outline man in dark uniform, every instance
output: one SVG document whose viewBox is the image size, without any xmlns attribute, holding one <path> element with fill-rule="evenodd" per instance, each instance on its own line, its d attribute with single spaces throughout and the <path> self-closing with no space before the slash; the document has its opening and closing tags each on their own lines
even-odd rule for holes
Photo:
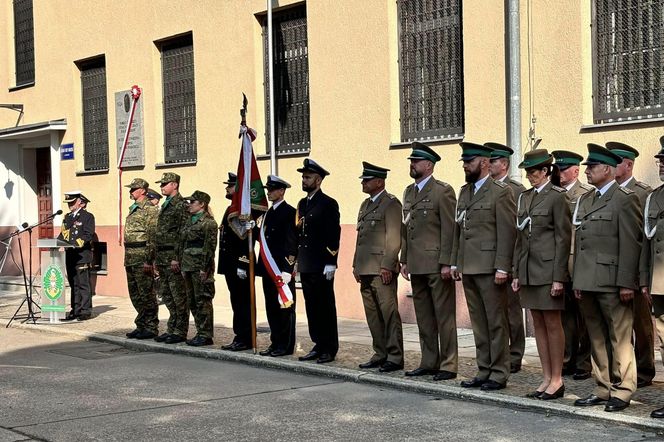
<svg viewBox="0 0 664 442">
<path fill-rule="evenodd" d="M 525 333 L 523 317 L 523 310 L 520 303 L 519 295 L 512 290 L 510 277 L 507 288 L 508 296 L 508 316 L 510 339 L 509 347 L 510 349 L 510 369 L 511 373 L 516 373 L 520 371 L 525 348 Z M 489 168 L 491 177 L 495 180 L 507 183 L 512 191 L 514 200 L 517 201 L 521 193 L 527 189 L 519 182 L 508 177 L 509 173 L 511 158 L 513 151 L 510 147 L 497 143 L 490 142 L 483 144 L 492 149 Z"/>
<path fill-rule="evenodd" d="M 250 291 L 250 283 L 248 277 L 249 264 L 248 253 L 248 241 L 239 237 L 230 226 L 228 218 L 229 208 L 227 208 L 223 216 L 220 228 L 219 243 L 219 250 L 218 273 L 224 275 L 230 295 L 230 299 L 233 312 L 233 330 L 235 335 L 232 342 L 221 347 L 223 350 L 238 351 L 246 350 L 252 348 L 252 337 Z M 233 173 L 228 173 L 228 180 L 224 182 L 226 186 L 226 198 L 231 200 L 236 190 L 237 175 Z"/>
<path fill-rule="evenodd" d="M 282 306 L 279 300 L 278 288 L 266 268 L 264 261 L 267 257 L 262 249 L 257 264 L 257 274 L 262 275 L 262 282 L 265 300 L 266 313 L 271 332 L 270 337 L 271 342 L 268 348 L 258 353 L 264 356 L 271 356 L 276 357 L 293 354 L 295 343 L 295 282 L 292 276 L 297 250 L 297 230 L 295 220 L 296 209 L 283 200 L 286 189 L 292 186 L 276 175 L 268 175 L 266 186 L 268 200 L 272 202 L 272 206 L 264 215 L 261 229 L 271 256 L 281 274 L 283 283 L 287 284 L 293 297 L 292 304 Z"/>
<path fill-rule="evenodd" d="M 299 235 L 297 266 L 302 286 L 310 336 L 315 345 L 307 355 L 298 358 L 302 361 L 317 360 L 318 363 L 328 363 L 334 360 L 339 347 L 334 286 L 334 275 L 336 271 L 340 237 L 340 216 L 338 203 L 332 198 L 324 194 L 320 188 L 323 179 L 330 173 L 311 159 L 304 159 L 303 167 L 296 170 L 302 174 L 302 190 L 308 194 L 298 204 L 296 217 Z"/>
<path fill-rule="evenodd" d="M 401 246 L 402 207 L 398 199 L 385 190 L 385 181 L 389 170 L 363 161 L 362 184 L 362 191 L 370 196 L 361 204 L 358 216 L 356 246 L 353 264 L 353 273 L 359 285 L 368 325 L 372 336 L 374 354 L 369 361 L 359 364 L 360 368 L 378 368 L 382 372 L 389 372 L 403 369 L 404 358 L 402 324 L 398 309 L 397 286 L 399 267 L 399 253 Z"/>
<path fill-rule="evenodd" d="M 166 197 L 159 211 L 156 233 L 156 265 L 159 277 L 158 294 L 165 304 L 169 312 L 169 318 L 166 332 L 155 338 L 156 341 L 172 344 L 186 341 L 189 325 L 189 301 L 186 293 L 184 279 L 180 267 L 182 250 L 181 249 L 180 234 L 189 216 L 184 199 L 179 191 L 180 175 L 170 172 L 165 172 L 157 183 L 160 184 L 161 193 Z"/>
<path fill-rule="evenodd" d="M 568 268 L 572 282 L 564 282 L 565 300 L 565 308 L 562 314 L 562 319 L 565 338 L 565 349 L 563 363 L 563 375 L 572 375 L 574 380 L 583 380 L 591 377 L 590 342 L 585 323 L 579 307 L 579 302 L 575 297 L 572 287 L 575 231 L 573 228 L 571 247 Z M 584 160 L 582 156 L 574 152 L 563 150 L 558 150 L 551 152 L 555 159 L 555 164 L 560 170 L 561 187 L 565 187 L 570 214 L 574 213 L 576 204 L 580 197 L 589 191 L 593 190 L 592 186 L 580 182 L 578 178 L 580 161 Z"/>
<path fill-rule="evenodd" d="M 578 200 L 573 217 L 573 223 L 577 229 L 575 248 L 574 276 L 573 287 L 586 323 L 591 343 L 593 372 L 597 385 L 592 395 L 575 401 L 576 406 L 605 405 L 605 411 L 611 412 L 623 410 L 628 407 L 637 382 L 635 354 L 631 341 L 633 326 L 633 299 L 635 291 L 639 289 L 639 259 L 642 248 L 642 217 L 637 196 L 633 191 L 619 186 L 615 180 L 615 167 L 622 161 L 621 157 L 602 146 L 590 143 L 588 147 L 588 154 L 586 174 L 588 181 L 596 187 L 597 191 L 587 193 Z"/>
<path fill-rule="evenodd" d="M 635 354 L 637 365 L 637 388 L 642 388 L 651 385 L 656 373 L 654 355 L 654 331 L 651 318 L 651 301 L 641 291 L 634 296 L 634 320 L 633 325 Z M 634 162 L 640 153 L 634 148 L 621 142 L 607 142 L 606 147 L 623 159 L 616 168 L 615 179 L 619 185 L 635 192 L 639 198 L 640 206 L 640 213 L 642 213 L 647 196 L 652 190 L 649 185 L 640 181 L 633 177 Z M 640 278 L 640 287 L 646 287 L 648 283 L 643 274 Z M 646 256 L 642 254 L 641 259 L 646 260 Z"/>
<path fill-rule="evenodd" d="M 70 321 L 76 319 L 80 321 L 89 320 L 92 316 L 92 304 L 90 282 L 90 269 L 93 262 L 92 241 L 95 234 L 95 216 L 87 211 L 86 207 L 89 200 L 79 191 L 66 192 L 64 200 L 68 205 L 70 212 L 65 215 L 58 238 L 67 242 L 75 247 L 65 249 L 65 258 L 68 281 L 71 289 L 71 311 L 66 315 L 65 320 Z"/>
</svg>

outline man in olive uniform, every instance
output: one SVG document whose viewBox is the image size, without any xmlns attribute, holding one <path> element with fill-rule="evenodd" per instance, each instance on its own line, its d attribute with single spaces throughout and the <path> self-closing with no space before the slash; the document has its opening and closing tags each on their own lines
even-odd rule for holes
<svg viewBox="0 0 664 442">
<path fill-rule="evenodd" d="M 64 200 L 68 205 L 70 212 L 64 217 L 58 238 L 67 242 L 75 247 L 65 249 L 65 261 L 67 276 L 71 291 L 71 309 L 64 319 L 66 321 L 76 320 L 83 321 L 92 318 L 92 303 L 90 281 L 90 269 L 93 262 L 92 241 L 95 234 L 95 217 L 85 209 L 89 200 L 79 191 L 66 192 Z"/>
<path fill-rule="evenodd" d="M 590 342 L 585 323 L 579 307 L 579 302 L 576 298 L 572 289 L 575 231 L 573 228 L 569 264 L 570 281 L 564 283 L 565 297 L 565 308 L 562 313 L 562 320 L 565 337 L 565 349 L 563 363 L 563 375 L 572 375 L 574 380 L 583 380 L 591 377 Z M 555 159 L 555 165 L 559 168 L 561 184 L 566 190 L 566 195 L 570 210 L 570 215 L 574 213 L 576 203 L 581 196 L 595 188 L 578 180 L 580 164 L 583 159 L 581 155 L 574 152 L 563 150 L 551 151 Z"/>
<path fill-rule="evenodd" d="M 650 299 L 639 291 L 634 298 L 634 346 L 637 365 L 637 388 L 642 388 L 651 385 L 656 373 L 654 355 L 654 331 L 651 318 L 651 304 Z M 647 196 L 652 190 L 649 185 L 640 181 L 633 177 L 634 162 L 640 153 L 634 148 L 621 142 L 607 142 L 606 147 L 614 153 L 620 156 L 622 160 L 616 168 L 615 179 L 620 186 L 632 190 L 637 194 L 640 205 L 640 213 L 642 213 Z M 640 277 L 640 287 L 647 287 L 648 283 L 644 277 Z M 647 259 L 643 252 L 640 259 Z"/>
<path fill-rule="evenodd" d="M 233 311 L 233 330 L 235 335 L 232 342 L 220 347 L 225 350 L 238 351 L 249 350 L 252 346 L 251 306 L 250 299 L 250 283 L 248 277 L 249 266 L 248 251 L 248 241 L 239 237 L 230 226 L 228 218 L 230 206 L 224 213 L 220 227 L 219 242 L 218 266 L 217 273 L 224 275 L 230 295 L 231 306 Z M 228 180 L 224 182 L 226 186 L 226 198 L 231 200 L 236 190 L 237 175 L 233 173 L 228 173 Z"/>
<path fill-rule="evenodd" d="M 488 173 L 492 149 L 483 145 L 461 142 L 463 167 L 467 183 L 460 190 L 456 215 L 455 238 L 452 260 L 455 278 L 462 280 L 474 335 L 476 348 L 478 371 L 474 378 L 460 382 L 463 388 L 480 388 L 484 390 L 497 390 L 505 388 L 510 373 L 509 328 L 507 317 L 507 282 L 511 271 L 516 231 L 515 223 L 516 207 L 509 185 L 492 179 Z"/>
<path fill-rule="evenodd" d="M 124 263 L 126 272 L 129 295 L 137 314 L 135 319 L 136 329 L 126 334 L 128 338 L 145 339 L 151 339 L 157 336 L 158 328 L 158 306 L 155 294 L 153 290 L 153 265 L 155 254 L 155 238 L 158 210 L 149 201 L 146 196 L 148 184 L 144 179 L 136 178 L 129 185 L 124 186 L 129 188 L 131 199 L 135 201 L 130 207 L 125 223 L 124 232 L 124 246 L 125 250 Z"/>
<path fill-rule="evenodd" d="M 317 363 L 333 362 L 339 347 L 334 286 L 334 275 L 336 270 L 341 229 L 339 207 L 335 200 L 322 192 L 321 187 L 322 180 L 330 173 L 314 161 L 308 158 L 304 160 L 302 168 L 296 170 L 302 174 L 302 190 L 308 194 L 298 202 L 296 220 L 298 227 L 298 250 L 297 267 L 300 277 L 305 303 L 310 337 L 314 344 L 313 350 L 298 358 L 302 361 L 317 360 Z"/>
<path fill-rule="evenodd" d="M 525 333 L 523 317 L 523 310 L 520 303 L 519 295 L 512 290 L 511 281 L 508 281 L 507 294 L 508 292 L 508 316 L 510 339 L 509 347 L 510 349 L 510 369 L 511 373 L 516 373 L 520 371 L 525 348 Z M 517 201 L 520 194 L 527 189 L 518 181 L 509 178 L 509 173 L 511 158 L 513 151 L 510 147 L 497 143 L 490 142 L 483 144 L 492 149 L 489 169 L 491 178 L 508 184 L 512 192 L 514 200 Z"/>
<path fill-rule="evenodd" d="M 642 218 L 636 193 L 620 186 L 615 180 L 615 167 L 621 162 L 621 157 L 602 146 L 590 143 L 588 147 L 589 154 L 585 163 L 588 182 L 596 187 L 597 191 L 585 193 L 578 202 L 572 220 L 577 229 L 576 237 L 573 287 L 586 323 L 591 343 L 593 370 L 597 385 L 592 395 L 574 401 L 577 406 L 605 405 L 605 411 L 620 411 L 627 407 L 636 388 L 636 362 L 631 340 L 633 325 L 633 299 L 635 291 L 639 289 L 639 260 L 642 242 Z"/>
<path fill-rule="evenodd" d="M 646 259 L 641 261 L 642 270 L 641 277 L 646 279 L 648 284 L 646 294 L 652 297 L 652 301 L 658 338 L 660 343 L 660 350 L 664 355 L 664 185 L 660 185 L 648 196 L 644 209 L 644 246 Z M 664 182 L 664 136 L 660 137 L 661 149 L 655 156 L 659 171 L 659 179 Z M 664 418 L 664 407 L 652 411 L 651 418 Z"/>
<path fill-rule="evenodd" d="M 442 158 L 429 147 L 421 143 L 413 142 L 410 159 L 410 175 L 415 181 L 405 189 L 403 199 L 403 216 L 404 226 L 402 232 L 401 275 L 411 281 L 414 307 L 420 336 L 421 360 L 418 367 L 405 373 L 406 377 L 434 374 L 434 380 L 448 380 L 456 378 L 458 369 L 458 353 L 456 327 L 456 307 L 455 284 L 451 273 L 454 224 L 455 192 L 449 184 L 436 180 L 433 176 L 435 164 Z"/>
<path fill-rule="evenodd" d="M 281 306 L 277 286 L 268 273 L 263 260 L 267 258 L 262 248 L 257 264 L 257 274 L 261 274 L 262 278 L 266 312 L 270 330 L 270 338 L 271 342 L 268 348 L 258 353 L 264 356 L 276 357 L 293 354 L 295 345 L 295 328 L 296 324 L 295 301 L 295 281 L 292 277 L 297 251 L 297 228 L 295 222 L 296 209 L 284 200 L 285 191 L 292 186 L 280 177 L 273 175 L 268 175 L 266 186 L 268 199 L 273 204 L 264 216 L 261 228 L 268 248 L 273 260 L 281 274 L 283 283 L 287 284 L 293 297 L 293 303 L 289 306 Z"/>
<path fill-rule="evenodd" d="M 374 354 L 368 362 L 359 364 L 360 368 L 378 368 L 382 372 L 390 372 L 402 369 L 404 361 L 402 324 L 398 309 L 397 290 L 397 282 L 399 270 L 399 251 L 401 247 L 401 205 L 398 199 L 385 191 L 385 180 L 389 170 L 363 161 L 362 184 L 362 191 L 370 196 L 361 204 L 358 216 L 356 246 L 353 264 L 353 273 L 359 285 L 368 325 L 372 336 Z"/>
<path fill-rule="evenodd" d="M 169 318 L 166 332 L 155 338 L 156 341 L 172 344 L 186 341 L 189 324 L 189 304 L 180 267 L 181 255 L 180 233 L 189 216 L 185 202 L 179 191 L 180 175 L 167 171 L 157 182 L 165 199 L 159 211 L 156 233 L 156 259 L 155 263 L 159 273 L 159 295 L 169 311 Z"/>
</svg>

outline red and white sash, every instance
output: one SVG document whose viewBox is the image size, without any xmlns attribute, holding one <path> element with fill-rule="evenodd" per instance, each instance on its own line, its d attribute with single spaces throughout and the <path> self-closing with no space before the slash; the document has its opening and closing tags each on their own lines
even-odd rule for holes
<svg viewBox="0 0 664 442">
<path fill-rule="evenodd" d="M 278 292 L 278 300 L 281 308 L 287 308 L 293 305 L 293 296 L 288 285 L 282 280 L 282 273 L 273 258 L 264 235 L 265 220 L 264 218 L 260 230 L 260 237 L 259 241 L 261 249 L 261 259 L 271 279 L 277 288 Z"/>
</svg>

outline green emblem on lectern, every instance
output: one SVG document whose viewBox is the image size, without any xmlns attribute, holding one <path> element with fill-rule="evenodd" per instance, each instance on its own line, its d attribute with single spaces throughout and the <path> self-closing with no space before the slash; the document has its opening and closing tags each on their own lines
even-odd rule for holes
<svg viewBox="0 0 664 442">
<path fill-rule="evenodd" d="M 42 283 L 44 292 L 48 298 L 52 301 L 59 299 L 62 295 L 64 290 L 64 277 L 60 268 L 51 264 L 46 270 L 43 276 Z"/>
</svg>

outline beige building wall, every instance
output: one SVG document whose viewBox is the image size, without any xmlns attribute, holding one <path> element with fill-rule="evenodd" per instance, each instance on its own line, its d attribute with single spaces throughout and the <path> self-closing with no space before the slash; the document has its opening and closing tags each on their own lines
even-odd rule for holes
<svg viewBox="0 0 664 442">
<path fill-rule="evenodd" d="M 249 98 L 248 123 L 260 133 L 255 148 L 263 178 L 270 172 L 270 162 L 265 156 L 265 111 L 262 31 L 259 18 L 265 11 L 264 0 L 102 1 L 94 2 L 55 0 L 34 2 L 35 48 L 35 86 L 14 91 L 14 61 L 12 0 L 0 1 L 0 103 L 23 103 L 25 110 L 21 125 L 65 118 L 68 124 L 60 143 L 75 143 L 75 160 L 60 162 L 60 190 L 82 189 L 91 200 L 101 239 L 109 244 L 109 276 L 99 276 L 98 291 L 107 294 L 126 294 L 121 248 L 117 244 L 116 229 L 118 217 L 114 93 L 138 84 L 143 90 L 145 168 L 123 172 L 123 184 L 140 175 L 154 183 L 164 170 L 181 174 L 183 195 L 198 189 L 211 193 L 213 210 L 219 221 L 227 204 L 222 187 L 228 171 L 236 170 L 240 145 L 237 138 L 242 92 Z M 363 159 L 390 168 L 387 190 L 400 197 L 408 183 L 408 146 L 401 144 L 399 122 L 398 28 L 396 0 L 314 0 L 307 3 L 310 97 L 311 151 L 309 155 L 332 173 L 323 183 L 323 190 L 339 201 L 343 228 L 342 247 L 336 284 L 340 315 L 363 317 L 360 297 L 351 273 L 357 210 L 363 198 L 358 177 Z M 590 24 L 590 2 L 521 1 L 522 147 L 527 150 L 532 108 L 536 117 L 535 134 L 547 149 L 572 149 L 584 154 L 586 142 L 622 141 L 640 148 L 644 158 L 637 161 L 636 175 L 653 185 L 659 184 L 652 161 L 662 130 L 662 123 L 588 128 L 592 123 L 592 63 Z M 488 141 L 506 142 L 506 110 L 505 17 L 503 1 L 469 0 L 463 1 L 465 140 L 482 143 Z M 164 161 L 160 53 L 155 41 L 192 31 L 194 48 L 198 161 L 195 166 L 156 168 Z M 74 62 L 103 54 L 106 62 L 110 165 L 109 173 L 79 174 L 84 169 L 80 72 Z M 435 176 L 458 189 L 464 182 L 457 139 L 431 143 L 444 159 L 436 168 Z M 294 185 L 286 197 L 294 206 L 302 195 L 297 170 L 304 156 L 279 158 L 276 172 Z M 399 280 L 405 319 L 412 319 L 407 284 Z M 17 114 L 0 108 L 0 129 L 14 126 Z M 280 8 L 300 2 L 279 0 L 273 3 Z M 123 195 L 123 215 L 130 203 L 126 191 Z M 226 288 L 219 278 L 218 287 L 223 294 Z"/>
</svg>

